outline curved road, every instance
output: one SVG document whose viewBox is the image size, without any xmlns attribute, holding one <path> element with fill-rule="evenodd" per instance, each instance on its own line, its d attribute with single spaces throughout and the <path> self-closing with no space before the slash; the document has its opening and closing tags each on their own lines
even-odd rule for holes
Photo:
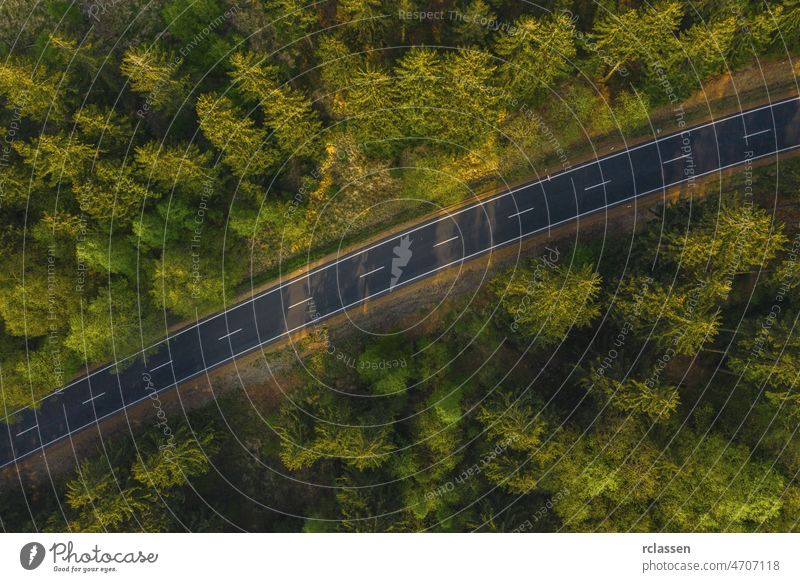
<svg viewBox="0 0 800 582">
<path fill-rule="evenodd" d="M 101 368 L 43 399 L 37 409 L 27 408 L 14 413 L 14 423 L 0 427 L 0 469 L 144 400 L 155 391 L 164 391 L 309 324 L 452 265 L 550 228 L 657 191 L 687 180 L 800 147 L 800 101 L 797 97 L 737 114 L 673 134 L 591 161 L 424 223 L 345 256 L 270 289 L 219 314 L 183 329 L 155 345 L 152 354 L 144 358 L 138 353 L 121 373 L 112 373 L 113 365 Z"/>
</svg>

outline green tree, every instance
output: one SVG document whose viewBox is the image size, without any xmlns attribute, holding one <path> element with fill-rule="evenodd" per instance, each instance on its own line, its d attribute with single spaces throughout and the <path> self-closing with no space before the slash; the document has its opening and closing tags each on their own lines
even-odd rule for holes
<svg viewBox="0 0 800 582">
<path fill-rule="evenodd" d="M 747 381 L 760 389 L 767 388 L 764 395 L 773 405 L 784 408 L 785 413 L 792 419 L 800 414 L 800 393 L 795 387 L 800 376 L 800 337 L 795 328 L 798 319 L 790 312 L 779 319 L 768 316 L 762 320 L 748 322 L 737 345 L 736 355 L 730 357 L 727 362 L 730 369 Z"/>
<path fill-rule="evenodd" d="M 618 14 L 606 12 L 596 20 L 592 33 L 598 54 L 607 55 L 607 70 L 603 80 L 607 81 L 621 68 L 644 67 L 649 70 L 657 63 L 664 67 L 669 67 L 676 55 L 679 59 L 683 54 L 675 36 L 683 16 L 683 6 L 677 2 L 661 2 L 654 4 L 648 4 L 639 9 L 631 9 Z"/>
<path fill-rule="evenodd" d="M 73 183 L 73 192 L 82 210 L 97 220 L 106 222 L 111 221 L 127 224 L 135 220 L 148 200 L 157 200 L 161 195 L 160 191 L 146 187 L 136 179 L 135 168 L 130 164 L 119 165 L 117 161 L 100 160 L 94 167 L 92 174 L 81 183 Z"/>
<path fill-rule="evenodd" d="M 210 457 L 217 452 L 214 432 L 208 431 L 199 433 L 196 437 L 191 435 L 182 427 L 163 444 L 154 443 L 153 452 L 140 456 L 133 465 L 130 476 L 148 490 L 154 488 L 160 492 L 185 485 L 193 478 L 206 474 L 211 466 Z"/>
<path fill-rule="evenodd" d="M 549 473 L 540 481 L 539 490 L 547 494 L 560 521 L 557 528 L 567 531 L 653 531 L 656 526 L 647 510 L 663 489 L 667 463 L 660 458 L 660 449 L 643 437 L 639 425 L 611 415 L 599 419 L 590 434 L 581 434 L 578 427 L 570 426 L 559 432 L 552 446 L 561 452 Z"/>
<path fill-rule="evenodd" d="M 649 337 L 664 349 L 674 349 L 677 354 L 694 355 L 704 344 L 713 340 L 719 331 L 721 315 L 718 303 L 730 291 L 730 284 L 721 282 L 717 279 L 702 279 L 694 286 L 683 284 L 669 288 L 657 282 L 648 282 L 643 278 L 634 278 L 623 282 L 614 304 L 614 311 L 620 319 L 632 318 L 632 328 L 642 338 Z"/>
<path fill-rule="evenodd" d="M 85 459 L 77 468 L 75 478 L 67 483 L 65 497 L 68 509 L 66 516 L 59 511 L 49 519 L 48 528 L 54 532 L 64 528 L 59 523 L 65 516 L 70 530 L 79 532 L 134 531 L 166 531 L 169 527 L 171 513 L 183 498 L 184 486 L 192 479 L 206 474 L 211 466 L 206 454 L 213 455 L 217 452 L 214 433 L 209 430 L 201 431 L 194 437 L 189 437 L 185 426 L 180 424 L 166 445 L 151 436 L 142 439 L 135 453 L 122 442 L 114 443 L 112 454 Z M 165 510 L 165 504 L 170 504 L 170 513 Z"/>
<path fill-rule="evenodd" d="M 355 72 L 363 70 L 366 66 L 365 60 L 361 55 L 353 53 L 340 37 L 329 34 L 320 34 L 315 53 L 316 59 L 319 65 L 321 79 L 328 95 L 324 98 L 323 102 L 334 116 L 341 117 L 345 115 L 349 100 L 346 101 L 343 95 L 346 89 L 360 86 L 353 79 Z"/>
<path fill-rule="evenodd" d="M 187 88 L 186 82 L 177 73 L 181 63 L 181 59 L 167 52 L 158 45 L 148 47 L 130 47 L 125 51 L 120 68 L 121 72 L 131 81 L 131 86 L 134 91 L 146 96 L 148 105 L 154 108 L 170 111 L 177 107 L 185 95 Z"/>
<path fill-rule="evenodd" d="M 730 52 L 730 61 L 733 66 L 740 66 L 746 63 L 756 56 L 764 53 L 781 33 L 787 39 L 793 39 L 787 35 L 791 30 L 791 23 L 787 31 L 782 30 L 781 26 L 786 23 L 785 14 L 789 24 L 796 18 L 791 7 L 786 13 L 780 5 L 761 10 L 755 5 L 736 6 L 737 28 Z"/>
<path fill-rule="evenodd" d="M 745 447 L 728 442 L 727 438 L 715 434 L 702 438 L 686 430 L 681 430 L 681 437 L 671 453 L 680 467 L 664 483 L 659 500 L 655 508 L 659 527 L 672 531 L 714 532 L 723 531 L 751 531 L 779 515 L 782 505 L 781 496 L 786 482 L 771 466 L 771 462 L 765 463 L 751 457 L 751 453 Z"/>
<path fill-rule="evenodd" d="M 71 25 L 67 23 L 60 34 L 51 33 L 47 39 L 47 44 L 42 53 L 42 61 L 57 69 L 70 71 L 70 80 L 77 85 L 91 81 L 94 77 L 106 73 L 102 69 L 101 61 L 94 50 L 93 42 L 85 39 L 80 45 L 78 41 L 65 35 Z M 65 23 L 72 19 L 76 29 L 82 24 L 82 16 L 76 8 L 71 10 L 67 7 L 64 15 Z M 68 33 L 74 34 L 73 30 Z"/>
<path fill-rule="evenodd" d="M 247 96 L 258 101 L 265 116 L 266 125 L 270 127 L 281 150 L 286 154 L 292 156 L 305 156 L 313 158 L 319 156 L 317 136 L 322 126 L 317 114 L 308 98 L 299 91 L 287 84 L 280 85 L 277 81 L 277 69 L 263 65 L 263 58 L 252 53 L 246 55 L 238 53 L 231 56 L 231 63 L 233 67 L 232 78 Z"/>
<path fill-rule="evenodd" d="M 517 395 L 502 390 L 480 408 L 477 417 L 486 432 L 486 439 L 492 448 L 482 455 L 487 479 L 511 493 L 518 494 L 528 494 L 535 490 L 546 468 L 554 459 L 557 452 L 550 440 L 553 436 L 548 434 L 548 423 L 544 416 L 543 408 L 527 392 Z"/>
<path fill-rule="evenodd" d="M 336 404 L 316 411 L 322 417 L 311 422 L 307 417 L 307 413 L 297 411 L 293 405 L 285 405 L 281 411 L 281 419 L 275 430 L 281 439 L 280 458 L 289 469 L 295 470 L 310 467 L 319 460 L 340 460 L 345 466 L 358 470 L 375 469 L 384 464 L 395 447 L 391 441 L 391 434 L 388 428 L 347 425 L 343 423 L 358 422 L 363 419 L 353 418 L 349 411 L 341 406 Z"/>
<path fill-rule="evenodd" d="M 94 144 L 96 148 L 109 149 L 107 148 L 118 149 L 124 147 L 132 137 L 132 130 L 130 122 L 119 113 L 112 109 L 93 104 L 88 104 L 73 114 L 73 120 L 81 137 L 88 143 Z"/>
<path fill-rule="evenodd" d="M 63 386 L 79 368 L 80 362 L 70 351 L 63 349 L 61 334 L 47 337 L 37 349 L 3 359 L 0 369 L 2 373 L 2 400 L 7 411 L 11 412 L 27 406 L 36 407 L 44 397 Z"/>
<path fill-rule="evenodd" d="M 445 139 L 463 145 L 469 145 L 485 139 L 496 131 L 495 126 L 500 115 L 497 109 L 498 93 L 493 85 L 496 68 L 493 63 L 493 58 L 489 53 L 479 50 L 464 49 L 446 56 L 443 63 L 443 69 L 447 75 L 444 90 L 443 103 L 452 109 L 456 103 L 458 114 L 448 115 L 444 135 Z"/>
<path fill-rule="evenodd" d="M 624 412 L 647 416 L 652 420 L 666 420 L 675 412 L 679 404 L 679 394 L 676 387 L 655 379 L 642 381 L 634 378 L 628 378 L 621 380 L 604 375 L 597 376 L 589 384 L 592 388 L 600 390 L 612 406 Z"/>
<path fill-rule="evenodd" d="M 443 56 L 430 48 L 411 48 L 396 65 L 396 92 L 389 89 L 392 81 L 378 71 L 362 71 L 357 81 L 366 82 L 371 91 L 381 93 L 364 103 L 361 88 L 355 88 L 355 104 L 363 103 L 362 111 L 372 108 L 390 107 L 393 100 L 399 105 L 403 131 L 407 135 L 425 137 L 443 141 L 446 149 L 451 142 L 454 146 L 469 146 L 491 134 L 491 127 L 498 121 L 497 92 L 493 85 L 495 69 L 491 55 L 481 50 L 465 49 Z M 389 111 L 389 136 L 392 136 L 392 115 Z M 386 114 L 377 110 L 375 114 L 378 118 Z"/>
<path fill-rule="evenodd" d="M 337 481 L 336 499 L 339 511 L 342 519 L 341 528 L 350 532 L 366 532 L 377 533 L 397 531 L 402 531 L 402 526 L 398 525 L 396 515 L 398 494 L 389 487 L 375 488 L 368 475 L 349 468 Z"/>
<path fill-rule="evenodd" d="M 239 7 L 220 0 L 168 0 L 162 4 L 161 13 L 170 33 L 181 42 L 188 65 L 203 74 L 216 66 L 242 40 L 232 31 L 226 29 L 231 15 L 237 12 Z"/>
<path fill-rule="evenodd" d="M 495 52 L 506 61 L 500 70 L 506 85 L 515 97 L 527 102 L 534 100 L 543 90 L 552 89 L 555 81 L 571 69 L 576 52 L 574 25 L 564 13 L 550 18 L 540 19 L 525 15 L 514 22 L 516 34 L 501 34 L 495 46 Z"/>
<path fill-rule="evenodd" d="M 270 30 L 274 38 L 272 43 L 275 48 L 279 50 L 282 57 L 290 56 L 294 59 L 301 58 L 312 43 L 311 35 L 320 18 L 317 13 L 317 7 L 303 0 L 264 0 L 265 12 L 270 15 Z"/>
<path fill-rule="evenodd" d="M 32 45 L 42 30 L 48 30 L 52 23 L 52 18 L 49 13 L 48 6 L 44 4 L 31 4 L 26 0 L 7 0 L 0 5 L 0 47 L 5 55 L 16 51 L 17 47 Z"/>
<path fill-rule="evenodd" d="M 347 126 L 355 141 L 368 146 L 384 140 L 390 140 L 401 136 L 399 107 L 401 107 L 396 92 L 396 83 L 388 71 L 383 68 L 367 63 L 350 74 L 350 84 L 337 103 L 340 115 L 347 118 Z"/>
<path fill-rule="evenodd" d="M 133 235 L 129 237 L 131 243 L 139 249 L 142 254 L 146 252 L 174 248 L 182 244 L 185 245 L 195 237 L 200 229 L 201 240 L 205 231 L 213 232 L 219 220 L 219 213 L 209 204 L 205 216 L 199 216 L 200 202 L 191 202 L 178 197 L 173 197 L 157 202 L 151 210 L 142 214 L 140 218 L 132 223 Z M 198 223 L 199 218 L 203 219 L 202 224 Z"/>
<path fill-rule="evenodd" d="M 481 46 L 487 45 L 488 29 L 482 22 L 491 22 L 496 20 L 496 16 L 484 0 L 471 0 L 467 5 L 463 13 L 459 13 L 459 18 L 454 26 L 454 30 L 456 38 L 461 45 L 466 46 L 474 45 Z"/>
<path fill-rule="evenodd" d="M 123 281 L 113 283 L 110 287 L 101 288 L 96 296 L 90 300 L 84 309 L 70 318 L 70 330 L 64 344 L 92 365 L 99 364 L 113 359 L 118 360 L 135 352 L 152 339 L 157 326 L 158 317 L 147 304 L 142 306 L 140 319 L 139 299 L 136 293 Z"/>
<path fill-rule="evenodd" d="M 733 204 L 725 204 L 717 214 L 706 214 L 696 227 L 680 233 L 670 233 L 667 237 L 666 253 L 671 260 L 689 270 L 711 270 L 724 275 L 733 275 L 764 265 L 773 260 L 786 245 L 788 241 L 783 231 L 783 225 L 777 222 L 762 209 L 755 205 Z"/>
<path fill-rule="evenodd" d="M 15 142 L 13 146 L 25 163 L 32 168 L 33 176 L 36 181 L 41 180 L 48 186 L 55 186 L 66 183 L 75 183 L 83 179 L 89 171 L 91 163 L 95 157 L 96 153 L 92 147 L 75 138 L 61 133 L 52 135 L 41 133 L 32 145 L 22 141 Z"/>
<path fill-rule="evenodd" d="M 506 447 L 505 443 L 496 443 L 494 449 L 491 449 L 484 454 L 483 458 L 488 460 L 483 468 L 486 478 L 492 483 L 512 494 L 525 495 L 536 492 L 546 471 L 546 467 L 555 459 L 556 449 L 549 443 L 538 448 L 534 451 Z"/>
<path fill-rule="evenodd" d="M 627 91 L 620 91 L 617 95 L 613 107 L 614 121 L 622 132 L 631 132 L 647 124 L 649 120 L 650 102 L 649 98 L 646 94 L 640 93 L 634 94 Z"/>
<path fill-rule="evenodd" d="M 577 268 L 566 268 L 542 264 L 534 268 L 519 268 L 504 284 L 503 277 L 496 279 L 495 292 L 506 315 L 512 318 L 512 330 L 519 330 L 526 338 L 535 338 L 543 346 L 550 345 L 563 341 L 570 329 L 585 327 L 599 314 L 598 296 L 600 289 L 601 277 L 587 264 Z"/>
<path fill-rule="evenodd" d="M 275 426 L 276 433 L 280 439 L 280 450 L 279 457 L 285 466 L 291 470 L 298 470 L 311 466 L 321 457 L 313 447 L 314 432 L 312 423 L 305 413 L 296 409 L 293 405 L 286 404 L 281 407 L 279 419 Z"/>
<path fill-rule="evenodd" d="M 428 516 L 434 516 L 459 498 L 458 492 L 453 492 L 447 484 L 452 484 L 453 472 L 464 457 L 464 450 L 458 448 L 464 437 L 463 412 L 461 406 L 461 390 L 446 382 L 426 398 L 424 407 L 414 420 L 411 427 L 413 448 L 391 455 L 392 474 L 403 483 L 402 498 L 418 530 Z"/>
<path fill-rule="evenodd" d="M 136 280 L 138 269 L 139 253 L 127 236 L 118 234 L 109 234 L 99 231 L 94 231 L 86 234 L 82 241 L 76 246 L 76 257 L 92 270 L 106 274 L 123 274 L 130 280 Z"/>
<path fill-rule="evenodd" d="M 800 0 L 784 0 L 782 7 L 783 9 L 780 14 L 780 21 L 776 35 L 784 42 L 794 47 L 798 46 L 800 35 Z"/>
<path fill-rule="evenodd" d="M 31 209 L 28 203 L 35 204 L 35 200 L 36 196 L 30 196 L 33 192 L 33 188 L 31 188 L 31 176 L 21 164 L 17 163 L 11 163 L 0 172 L 0 188 L 3 194 L 3 204 L 0 210 L 6 213 L 10 211 L 24 211 L 27 206 L 30 213 Z M 18 228 L 18 225 L 13 225 L 10 220 L 5 223 L 6 228 Z M 4 252 L 2 255 L 6 256 L 9 254 Z"/>
<path fill-rule="evenodd" d="M 685 52 L 686 63 L 684 75 L 687 80 L 691 79 L 695 86 L 711 75 L 724 71 L 728 65 L 727 60 L 732 47 L 737 26 L 735 17 L 731 16 L 727 18 L 720 18 L 706 24 L 696 24 L 680 35 L 680 46 Z M 682 75 L 675 75 L 675 82 L 681 83 Z M 690 86 L 686 89 L 694 88 Z"/>
<path fill-rule="evenodd" d="M 398 62 L 395 69 L 397 98 L 402 107 L 403 125 L 405 135 L 427 137 L 438 137 L 443 129 L 444 105 L 442 101 L 444 80 L 443 62 L 437 52 L 431 49 L 412 47 Z M 447 104 L 447 109 L 451 108 L 453 104 Z"/>
<path fill-rule="evenodd" d="M 199 314 L 201 315 L 221 309 L 231 299 L 235 284 L 243 274 L 241 260 L 236 260 L 236 253 L 230 253 L 230 262 L 226 259 L 224 271 L 220 266 L 218 255 L 213 249 L 207 247 L 192 249 L 178 247 L 167 249 L 161 258 L 152 261 L 153 275 L 153 284 L 150 293 L 156 305 L 184 318 L 194 319 Z"/>
<path fill-rule="evenodd" d="M 388 10 L 384 9 L 382 0 L 338 0 L 337 5 L 337 21 L 345 23 L 344 34 L 357 43 L 369 47 L 380 45 L 389 20 Z"/>
<path fill-rule="evenodd" d="M 36 66 L 31 60 L 21 57 L 4 59 L 0 66 L 0 95 L 6 99 L 5 107 L 9 110 L 16 110 L 20 116 L 40 120 L 48 116 L 57 118 L 63 115 L 65 110 L 64 93 L 59 87 L 62 75 L 57 73 L 51 73 L 41 66 Z M 68 79 L 65 86 L 69 87 Z"/>
<path fill-rule="evenodd" d="M 395 448 L 392 443 L 389 429 L 385 428 L 349 427 L 322 421 L 315 428 L 315 435 L 314 450 L 320 458 L 334 458 L 339 459 L 346 465 L 361 470 L 380 467 L 388 460 L 388 456 Z"/>
<path fill-rule="evenodd" d="M 69 277 L 64 276 L 65 264 L 55 256 L 44 251 L 40 253 L 29 251 L 28 259 L 24 260 L 22 254 L 15 254 L 2 261 L 5 275 L 0 282 L 0 313 L 5 325 L 5 333 L 22 338 L 34 338 L 48 334 L 53 329 L 58 330 L 62 329 L 70 314 L 76 312 L 77 302 Z M 36 266 L 39 257 L 42 262 Z M 22 265 L 26 265 L 24 272 Z"/>
<path fill-rule="evenodd" d="M 547 426 L 541 412 L 541 406 L 536 406 L 528 394 L 516 398 L 507 392 L 501 392 L 499 396 L 480 408 L 477 418 L 484 425 L 488 438 L 493 442 L 522 451 L 535 451 L 541 443 Z"/>
<path fill-rule="evenodd" d="M 223 161 L 238 177 L 266 175 L 273 168 L 278 159 L 276 153 L 267 139 L 267 132 L 256 125 L 250 117 L 245 117 L 229 98 L 206 94 L 200 96 L 197 101 L 197 111 L 200 127 L 206 138 L 221 152 Z"/>
<path fill-rule="evenodd" d="M 359 375 L 370 387 L 374 394 L 387 396 L 405 394 L 411 374 L 409 363 L 411 357 L 407 347 L 390 337 L 374 343 L 367 347 L 359 356 L 357 364 Z"/>
<path fill-rule="evenodd" d="M 137 514 L 147 509 L 145 502 L 139 498 L 134 490 L 126 487 L 118 481 L 118 476 L 108 467 L 109 461 L 101 457 L 84 460 L 79 466 L 76 479 L 67 483 L 66 501 L 74 516 L 69 521 L 69 528 L 74 531 L 89 532 L 129 531 L 137 528 Z"/>
<path fill-rule="evenodd" d="M 209 167 L 212 157 L 211 152 L 203 152 L 195 144 L 183 145 L 161 145 L 155 142 L 149 142 L 135 148 L 135 158 L 141 177 L 148 182 L 155 182 L 163 191 L 170 192 L 174 189 L 189 195 L 214 194 L 216 185 L 216 168 Z"/>
<path fill-rule="evenodd" d="M 788 257 L 778 263 L 773 272 L 769 274 L 768 283 L 774 287 L 785 292 L 797 289 L 800 284 L 800 261 Z"/>
</svg>

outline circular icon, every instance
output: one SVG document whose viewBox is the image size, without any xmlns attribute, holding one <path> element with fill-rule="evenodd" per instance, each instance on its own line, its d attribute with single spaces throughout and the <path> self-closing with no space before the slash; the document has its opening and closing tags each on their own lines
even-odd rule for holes
<svg viewBox="0 0 800 582">
<path fill-rule="evenodd" d="M 37 542 L 30 542 L 23 546 L 20 552 L 20 562 L 23 568 L 27 570 L 33 570 L 40 566 L 45 557 L 45 549 L 43 545 Z"/>
</svg>

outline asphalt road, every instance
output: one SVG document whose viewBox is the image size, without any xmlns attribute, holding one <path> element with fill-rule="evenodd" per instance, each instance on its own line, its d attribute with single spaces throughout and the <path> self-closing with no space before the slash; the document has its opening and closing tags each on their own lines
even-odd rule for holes
<svg viewBox="0 0 800 582">
<path fill-rule="evenodd" d="M 102 368 L 43 399 L 36 409 L 30 407 L 14 413 L 14 423 L 0 427 L 0 469 L 157 393 L 164 391 L 300 328 L 447 267 L 563 223 L 623 203 L 634 206 L 634 199 L 697 177 L 800 147 L 800 100 L 796 98 L 737 114 L 591 161 L 425 223 L 347 255 L 272 288 L 225 311 L 179 331 L 158 343 L 148 357 L 132 356 L 121 373 L 113 374 L 113 365 Z"/>
</svg>

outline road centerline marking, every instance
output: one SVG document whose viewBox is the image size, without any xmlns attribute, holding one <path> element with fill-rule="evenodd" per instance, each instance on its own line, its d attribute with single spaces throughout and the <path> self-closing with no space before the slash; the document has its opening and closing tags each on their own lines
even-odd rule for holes
<svg viewBox="0 0 800 582">
<path fill-rule="evenodd" d="M 743 138 L 746 140 L 750 138 L 764 133 L 770 132 L 772 131 L 771 127 L 770 129 L 767 129 L 752 133 L 753 134 L 745 134 Z"/>
<path fill-rule="evenodd" d="M 510 215 L 509 214 L 508 219 L 513 218 L 525 213 L 529 212 L 535 209 L 536 208 L 533 207 L 526 209 Z"/>
<path fill-rule="evenodd" d="M 369 275 L 382 270 L 384 269 L 384 266 L 381 266 L 381 267 L 374 269 L 370 271 L 359 276 L 359 278 L 363 278 Z"/>
<path fill-rule="evenodd" d="M 16 434 L 17 438 L 18 437 L 37 428 L 38 424 L 38 423 Z"/>
<path fill-rule="evenodd" d="M 603 186 L 611 182 L 611 179 L 602 182 L 585 188 L 584 190 L 586 191 Z"/>
<path fill-rule="evenodd" d="M 666 164 L 672 162 L 689 157 L 690 157 L 691 154 L 684 154 L 675 158 L 670 159 L 663 162 L 661 163 Z"/>
<path fill-rule="evenodd" d="M 313 298 L 310 296 L 305 299 L 301 301 L 295 303 L 289 306 L 288 309 L 291 309 L 298 306 L 307 303 Z"/>
<path fill-rule="evenodd" d="M 82 403 L 84 405 L 98 398 L 99 398 L 105 394 L 105 392 L 103 392 L 99 394 L 90 398 Z"/>
<path fill-rule="evenodd" d="M 228 338 L 233 335 L 243 330 L 240 328 L 227 334 L 222 336 L 223 337 L 218 338 L 218 341 Z"/>
<path fill-rule="evenodd" d="M 433 247 L 437 247 L 457 239 L 459 238 L 459 236 L 455 236 L 443 241 L 441 241 L 433 245 Z"/>
<path fill-rule="evenodd" d="M 150 371 L 153 372 L 159 369 L 168 365 L 173 361 L 171 359 L 166 362 L 156 367 L 151 369 Z"/>
</svg>

